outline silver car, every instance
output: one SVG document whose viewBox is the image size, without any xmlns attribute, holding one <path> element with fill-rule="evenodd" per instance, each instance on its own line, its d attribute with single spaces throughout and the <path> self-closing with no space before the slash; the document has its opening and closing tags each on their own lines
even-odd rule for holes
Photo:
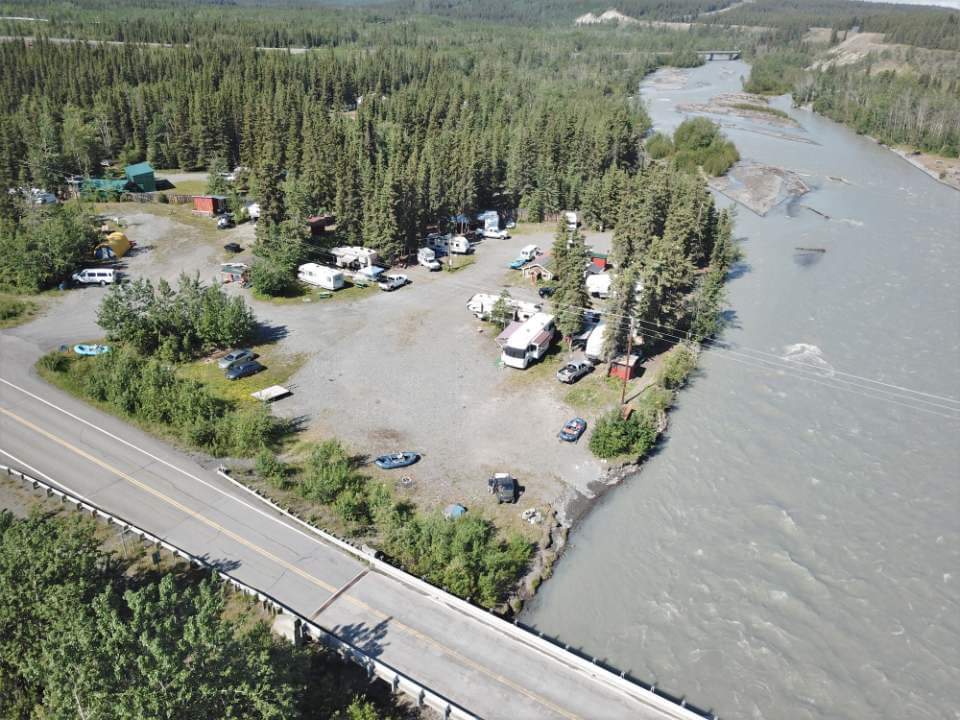
<svg viewBox="0 0 960 720">
<path fill-rule="evenodd" d="M 252 360 L 256 357 L 255 353 L 250 349 L 237 349 L 232 351 L 218 361 L 218 367 L 224 370 L 226 370 L 241 362 Z"/>
<path fill-rule="evenodd" d="M 569 363 L 560 369 L 556 374 L 557 379 L 561 382 L 571 384 L 593 371 L 595 367 L 590 362 L 582 360 L 578 360 Z"/>
</svg>

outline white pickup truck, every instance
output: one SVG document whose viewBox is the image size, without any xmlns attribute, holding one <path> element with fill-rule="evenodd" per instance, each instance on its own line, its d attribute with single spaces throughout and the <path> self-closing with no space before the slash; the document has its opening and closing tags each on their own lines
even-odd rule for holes
<svg viewBox="0 0 960 720">
<path fill-rule="evenodd" d="M 402 287 L 410 282 L 407 276 L 399 274 L 392 274 L 382 276 L 378 283 L 381 290 L 386 291 L 392 291 L 401 287 Z"/>
</svg>

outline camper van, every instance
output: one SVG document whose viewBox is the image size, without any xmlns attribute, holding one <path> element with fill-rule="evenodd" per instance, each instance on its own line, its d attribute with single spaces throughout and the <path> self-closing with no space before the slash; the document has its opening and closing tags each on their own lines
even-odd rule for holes
<svg viewBox="0 0 960 720">
<path fill-rule="evenodd" d="M 541 312 L 534 315 L 526 321 L 510 335 L 501 355 L 501 361 L 507 366 L 519 369 L 525 369 L 532 363 L 542 358 L 547 353 L 554 336 L 554 316 Z"/>
<path fill-rule="evenodd" d="M 479 293 L 470 298 L 466 306 L 479 320 L 488 320 L 496 303 L 499 299 L 499 295 Z M 513 318 L 524 322 L 540 311 L 542 306 L 539 304 L 507 298 L 507 304 L 513 311 Z"/>
<path fill-rule="evenodd" d="M 307 263 L 299 266 L 298 273 L 298 281 L 333 291 L 341 289 L 344 284 L 344 276 L 342 272 L 336 269 L 313 263 Z"/>
<path fill-rule="evenodd" d="M 437 271 L 441 269 L 441 265 L 437 259 L 435 251 L 432 248 L 427 247 L 423 248 L 420 248 L 417 254 L 417 263 L 427 268 L 431 271 Z"/>
<path fill-rule="evenodd" d="M 103 286 L 117 282 L 119 273 L 115 270 L 111 268 L 87 268 L 73 274 L 71 277 L 74 282 L 85 285 L 96 284 Z"/>
</svg>

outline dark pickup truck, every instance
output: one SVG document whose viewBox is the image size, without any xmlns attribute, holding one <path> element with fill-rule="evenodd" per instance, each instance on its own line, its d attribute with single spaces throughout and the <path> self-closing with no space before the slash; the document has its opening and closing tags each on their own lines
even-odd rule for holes
<svg viewBox="0 0 960 720">
<path fill-rule="evenodd" d="M 507 473 L 496 473 L 494 476 L 488 479 L 488 487 L 490 492 L 496 496 L 498 503 L 516 503 L 518 499 L 518 485 L 516 479 Z"/>
</svg>

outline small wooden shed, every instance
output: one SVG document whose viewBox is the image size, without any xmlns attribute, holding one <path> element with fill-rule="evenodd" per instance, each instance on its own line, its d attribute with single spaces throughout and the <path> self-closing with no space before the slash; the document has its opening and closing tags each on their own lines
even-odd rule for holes
<svg viewBox="0 0 960 720">
<path fill-rule="evenodd" d="M 628 356 L 624 355 L 618 356 L 610 361 L 608 374 L 609 376 L 627 380 L 632 379 L 639 374 L 640 364 L 642 356 L 636 354 L 632 354 Z"/>
<path fill-rule="evenodd" d="M 227 197 L 218 195 L 202 195 L 193 197 L 194 212 L 200 214 L 211 216 L 215 216 L 227 212 Z"/>
</svg>

